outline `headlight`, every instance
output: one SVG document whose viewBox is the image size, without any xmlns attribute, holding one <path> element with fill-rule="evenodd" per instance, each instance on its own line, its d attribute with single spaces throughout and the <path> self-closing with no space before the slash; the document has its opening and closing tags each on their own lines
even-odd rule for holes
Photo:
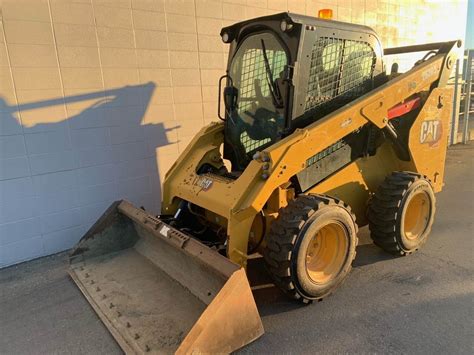
<svg viewBox="0 0 474 355">
<path fill-rule="evenodd" d="M 293 23 L 289 22 L 285 19 L 280 22 L 280 29 L 284 32 L 289 32 L 293 27 Z"/>
<path fill-rule="evenodd" d="M 229 43 L 230 39 L 230 37 L 228 33 L 226 32 L 225 31 L 222 35 L 222 37 L 221 37 L 223 42 L 225 43 Z"/>
</svg>

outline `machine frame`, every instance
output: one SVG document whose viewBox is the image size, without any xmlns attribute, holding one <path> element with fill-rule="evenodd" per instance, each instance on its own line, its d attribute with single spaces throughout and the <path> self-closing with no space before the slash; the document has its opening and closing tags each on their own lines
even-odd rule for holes
<svg viewBox="0 0 474 355">
<path fill-rule="evenodd" d="M 381 130 L 385 129 L 388 123 L 387 114 L 389 109 L 418 93 L 425 91 L 427 98 L 410 131 L 409 140 L 410 162 L 401 161 L 390 144 L 385 144 L 375 156 L 359 159 L 306 192 L 337 194 L 353 208 L 360 225 L 365 225 L 365 209 L 366 199 L 361 203 L 355 203 L 355 197 L 351 198 L 351 193 L 344 192 L 343 186 L 352 181 L 360 183 L 368 189 L 364 193 L 367 198 L 391 171 L 407 170 L 421 173 L 432 181 L 436 193 L 442 189 L 449 117 L 451 112 L 450 89 L 443 88 L 455 59 L 454 48 L 460 44 L 456 41 L 423 46 L 415 51 L 439 49 L 436 55 L 401 75 L 303 129 L 298 129 L 290 135 L 262 151 L 257 158 L 251 161 L 243 173 L 235 180 L 210 173 L 198 174 L 197 169 L 206 162 L 219 168 L 223 164 L 220 149 L 224 139 L 224 123 L 211 123 L 199 132 L 165 176 L 163 187 L 162 214 L 168 215 L 176 213 L 180 200 L 188 201 L 214 213 L 220 224 L 226 226 L 228 238 L 228 258 L 244 267 L 247 265 L 249 236 L 256 215 L 265 208 L 268 222 L 275 218 L 278 210 L 286 205 L 288 198 L 294 197 L 294 192 L 285 188 L 291 178 L 305 167 L 308 159 L 340 139 L 369 123 Z M 429 119 L 439 120 L 444 128 L 437 140 L 440 144 L 419 143 L 421 125 Z M 391 52 L 411 52 L 413 48 L 408 47 L 396 50 L 390 48 Z M 262 178 L 263 172 L 268 172 L 268 178 Z"/>
</svg>

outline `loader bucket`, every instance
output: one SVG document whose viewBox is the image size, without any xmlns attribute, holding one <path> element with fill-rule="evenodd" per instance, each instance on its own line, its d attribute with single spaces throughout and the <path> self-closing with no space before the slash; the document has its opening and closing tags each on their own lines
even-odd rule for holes
<svg viewBox="0 0 474 355">
<path fill-rule="evenodd" d="M 118 201 L 112 204 L 72 251 L 70 257 L 70 275 L 111 333 L 126 353 L 228 353 L 240 348 L 263 335 L 263 328 L 244 269 L 228 259 L 141 209 L 135 207 L 126 201 Z"/>
</svg>

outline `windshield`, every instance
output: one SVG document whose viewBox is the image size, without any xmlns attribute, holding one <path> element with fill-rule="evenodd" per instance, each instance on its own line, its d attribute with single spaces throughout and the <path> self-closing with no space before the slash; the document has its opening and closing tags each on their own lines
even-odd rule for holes
<svg viewBox="0 0 474 355">
<path fill-rule="evenodd" d="M 278 139 L 284 126 L 284 118 L 282 100 L 275 80 L 283 76 L 287 60 L 287 56 L 285 51 L 274 35 L 270 33 L 260 33 L 248 37 L 241 43 L 232 60 L 230 74 L 234 86 L 238 92 L 236 109 L 231 113 L 226 126 L 228 138 L 238 156 L 242 159 L 242 155 L 252 155 L 257 149 Z"/>
</svg>

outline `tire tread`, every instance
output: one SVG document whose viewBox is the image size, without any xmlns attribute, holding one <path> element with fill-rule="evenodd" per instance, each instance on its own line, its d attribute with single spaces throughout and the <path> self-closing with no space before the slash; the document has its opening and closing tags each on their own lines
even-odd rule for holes
<svg viewBox="0 0 474 355">
<path fill-rule="evenodd" d="M 264 259 L 266 267 L 276 286 L 293 299 L 306 304 L 311 303 L 314 299 L 310 299 L 299 291 L 295 286 L 292 280 L 291 273 L 291 257 L 296 244 L 298 235 L 307 220 L 318 210 L 329 205 L 339 205 L 347 210 L 351 216 L 355 226 L 356 234 L 358 229 L 355 216 L 351 211 L 350 207 L 338 199 L 322 195 L 300 195 L 296 199 L 289 201 L 288 205 L 284 208 L 280 209 L 278 218 L 272 224 L 267 239 L 267 246 L 264 252 Z M 356 246 L 358 240 L 356 236 Z M 321 300 L 321 297 L 315 300 Z"/>
<path fill-rule="evenodd" d="M 414 250 L 404 250 L 397 236 L 397 227 L 398 219 L 403 201 L 411 185 L 421 179 L 429 181 L 426 177 L 420 174 L 406 171 L 397 171 L 388 176 L 382 184 L 380 184 L 378 190 L 369 202 L 368 212 L 367 215 L 369 222 L 370 235 L 375 245 L 394 255 L 403 256 L 411 254 Z"/>
</svg>

